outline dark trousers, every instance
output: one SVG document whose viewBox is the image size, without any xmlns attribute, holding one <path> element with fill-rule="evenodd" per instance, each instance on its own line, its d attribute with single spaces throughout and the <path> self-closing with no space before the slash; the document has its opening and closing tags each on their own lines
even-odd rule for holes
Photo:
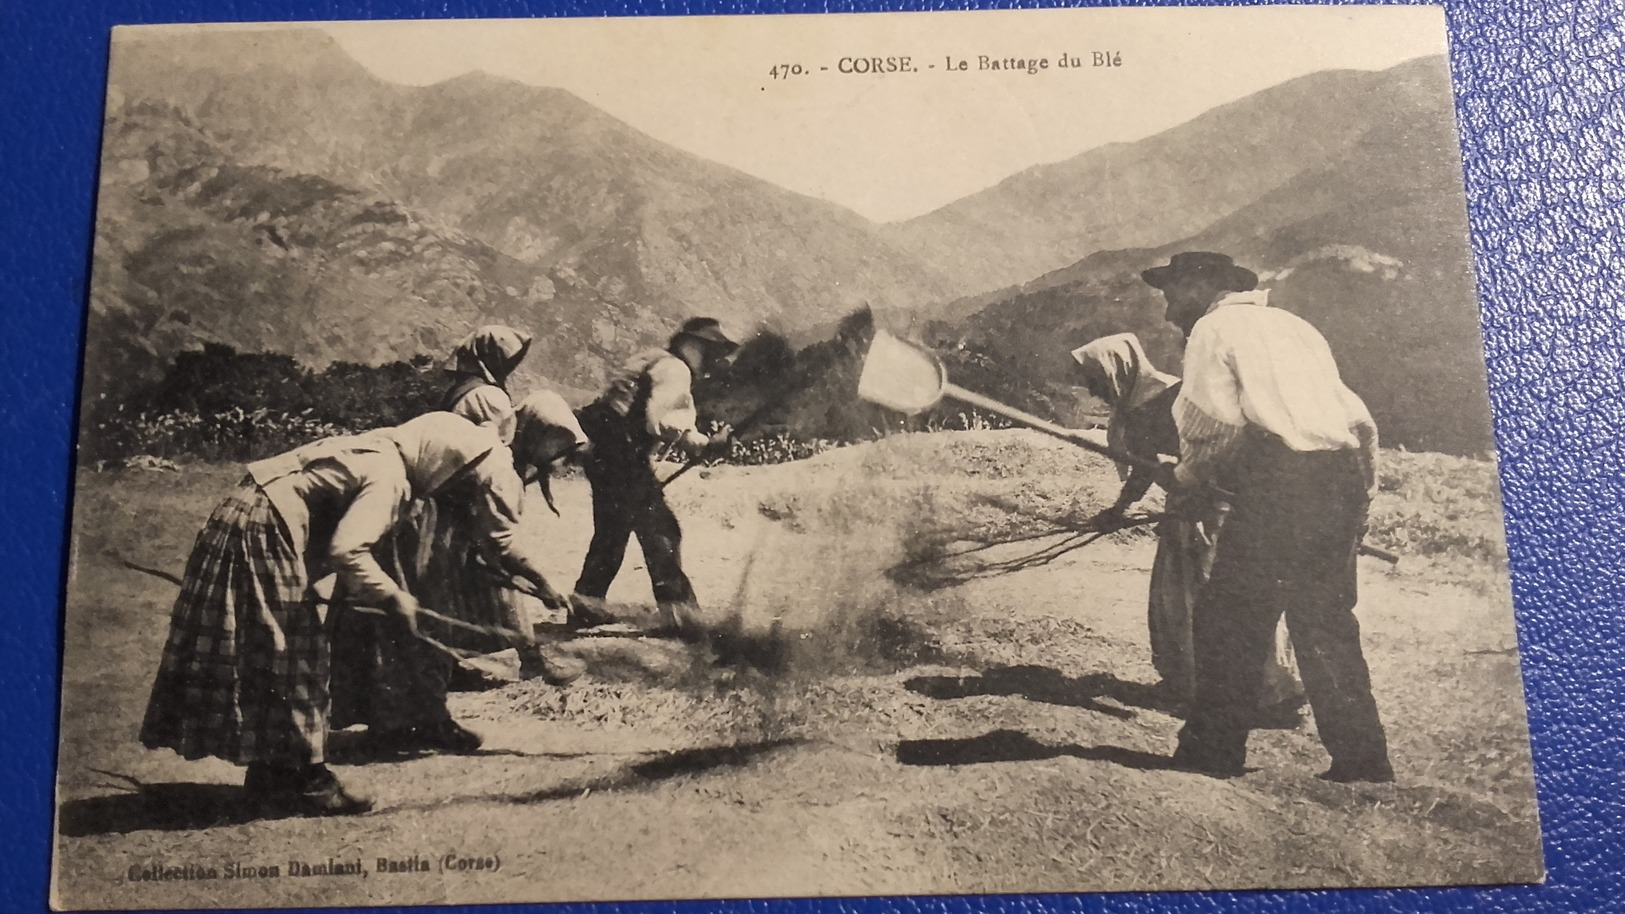
<svg viewBox="0 0 1625 914">
<path fill-rule="evenodd" d="M 581 424 L 593 448 L 584 468 L 592 490 L 594 532 L 575 591 L 587 597 L 603 598 L 622 565 L 629 540 L 635 534 L 643 552 L 657 603 L 693 603 L 695 598 L 690 581 L 681 567 L 681 532 L 679 522 L 667 504 L 649 457 L 653 442 L 631 429 L 633 422 L 596 403 L 581 411 Z"/>
<path fill-rule="evenodd" d="M 1236 495 L 1220 536 L 1210 580 L 1198 598 L 1193 618 L 1196 665 L 1195 701 L 1180 737 L 1180 753 L 1206 767 L 1238 770 L 1244 765 L 1251 710 L 1256 707 L 1277 624 L 1284 614 L 1321 740 L 1335 763 L 1357 766 L 1387 763 L 1386 737 L 1372 693 L 1354 608 L 1357 602 L 1357 556 L 1369 506 L 1358 455 L 1352 451 L 1298 453 L 1271 438 L 1250 443 L 1228 488 Z"/>
</svg>

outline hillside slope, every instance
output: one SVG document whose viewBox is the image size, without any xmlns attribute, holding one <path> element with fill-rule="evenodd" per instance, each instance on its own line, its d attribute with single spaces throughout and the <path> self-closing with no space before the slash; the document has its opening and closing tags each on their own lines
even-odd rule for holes
<svg viewBox="0 0 1625 914">
<path fill-rule="evenodd" d="M 477 73 L 422 88 L 390 84 L 374 77 L 319 30 L 294 29 L 162 33 L 117 41 L 110 84 L 121 99 L 159 102 L 180 109 L 217 139 L 232 161 L 312 174 L 397 201 L 530 266 L 579 280 L 603 299 L 654 313 L 668 327 L 699 309 L 743 326 L 765 323 L 791 330 L 832 321 L 870 300 L 907 304 L 948 296 L 952 289 L 916 257 L 889 242 L 866 220 L 836 205 L 802 196 L 658 142 L 562 90 L 532 86 Z M 634 328 L 602 328 L 648 343 Z"/>
<path fill-rule="evenodd" d="M 150 103 L 124 101 L 110 122 L 105 141 L 91 296 L 92 329 L 87 352 L 86 399 L 124 392 L 158 377 L 175 353 L 214 341 L 246 351 L 283 351 L 317 367 L 336 360 L 377 363 L 448 351 L 473 323 L 504 320 L 541 330 L 530 369 L 566 386 L 594 386 L 602 380 L 603 364 L 620 353 L 593 333 L 595 323 L 613 322 L 651 334 L 663 331 L 657 320 L 604 297 L 574 276 L 517 260 L 466 234 L 439 224 L 395 202 L 318 176 L 235 162 L 182 111 Z"/>
<path fill-rule="evenodd" d="M 1137 279 L 1139 271 L 1183 250 L 1218 250 L 1259 271 L 1276 305 L 1303 315 L 1327 334 L 1348 383 L 1367 400 L 1383 429 L 1386 444 L 1472 455 L 1491 447 L 1488 401 L 1451 99 L 1441 60 L 1430 73 L 1419 66 L 1408 68 L 1410 106 L 1361 134 L 1345 151 L 1188 237 L 1152 248 L 1101 252 L 1017 287 L 980 298 L 974 315 L 962 322 L 936 323 L 931 330 L 940 342 L 974 341 L 1032 383 L 1070 391 L 1069 349 L 1108 332 L 1137 332 L 1160 367 L 1178 370 L 1181 338 L 1163 319 L 1163 298 Z"/>
<path fill-rule="evenodd" d="M 1152 246 L 1192 234 L 1311 171 L 1346 155 L 1369 130 L 1432 103 L 1441 58 L 1423 58 L 1382 72 L 1328 71 L 1310 74 L 1213 109 L 1181 125 L 1137 142 L 1105 145 L 1063 161 L 1027 169 L 986 190 L 887 229 L 896 242 L 922 255 L 970 294 L 1018 283 L 1064 266 L 1098 250 Z"/>
</svg>

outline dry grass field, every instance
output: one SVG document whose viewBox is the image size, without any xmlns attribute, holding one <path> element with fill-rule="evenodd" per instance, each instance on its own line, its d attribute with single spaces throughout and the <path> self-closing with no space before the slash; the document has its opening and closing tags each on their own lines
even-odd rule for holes
<svg viewBox="0 0 1625 914">
<path fill-rule="evenodd" d="M 1363 562 L 1360 622 L 1399 777 L 1395 785 L 1330 785 L 1314 777 L 1327 763 L 1312 726 L 1254 734 L 1248 775 L 1227 782 L 1165 769 L 1180 721 L 1157 697 L 1146 645 L 1144 600 L 1154 541 L 1142 530 L 1085 543 L 1067 528 L 1109 501 L 1117 479 L 1108 463 L 1023 431 L 900 436 L 779 466 L 717 468 L 691 473 L 669 491 L 686 533 L 685 557 L 703 601 L 781 647 L 773 673 L 712 668 L 675 642 L 604 632 L 569 635 L 538 617 L 553 649 L 586 658 L 592 673 L 566 690 L 531 681 L 453 697 L 453 711 L 487 740 L 476 756 L 369 757 L 359 732 L 336 733 L 331 748 L 340 776 L 378 799 L 375 812 L 352 820 L 245 821 L 233 803 L 238 769 L 142 749 L 135 738 L 175 588 L 122 562 L 180 571 L 197 527 L 242 473 L 232 465 L 81 473 L 66 630 L 56 897 L 67 907 L 128 908 L 875 894 L 1443 884 L 1539 879 L 1541 847 L 1492 465 L 1431 455 L 1392 454 L 1373 516 L 1372 541 L 1407 554 L 1399 568 Z M 527 518 L 560 587 L 572 582 L 591 530 L 586 485 L 577 478 L 557 486 L 562 519 L 537 506 Z M 648 581 L 635 548 L 610 599 L 631 617 L 649 604 Z M 291 862 L 360 861 L 365 876 L 289 876 Z M 151 866 L 213 868 L 220 878 L 130 881 Z M 382 872 L 378 861 L 417 857 L 428 872 Z M 278 874 L 227 879 L 233 867 L 277 868 Z"/>
</svg>

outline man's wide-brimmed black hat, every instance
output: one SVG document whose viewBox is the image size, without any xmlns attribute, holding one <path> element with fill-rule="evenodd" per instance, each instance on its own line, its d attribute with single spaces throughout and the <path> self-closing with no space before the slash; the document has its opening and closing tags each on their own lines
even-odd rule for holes
<svg viewBox="0 0 1625 914">
<path fill-rule="evenodd" d="M 717 319 L 706 317 L 698 317 L 690 319 L 683 324 L 675 336 L 682 337 L 690 337 L 722 350 L 731 351 L 737 348 L 739 344 L 726 335 Z"/>
<path fill-rule="evenodd" d="M 1231 291 L 1251 291 L 1257 287 L 1258 277 L 1256 273 L 1235 264 L 1230 256 L 1220 253 L 1199 251 L 1175 254 L 1167 265 L 1155 267 L 1144 271 L 1140 274 L 1143 281 L 1157 289 L 1164 289 L 1176 281 L 1188 279 L 1210 279 L 1219 280 L 1225 288 Z"/>
</svg>

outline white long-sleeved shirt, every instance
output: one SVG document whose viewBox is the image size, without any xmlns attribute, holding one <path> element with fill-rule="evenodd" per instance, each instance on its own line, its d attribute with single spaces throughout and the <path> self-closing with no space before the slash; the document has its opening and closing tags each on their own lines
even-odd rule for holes
<svg viewBox="0 0 1625 914">
<path fill-rule="evenodd" d="M 1292 313 L 1267 306 L 1267 292 L 1232 293 L 1218 300 L 1194 326 L 1185 351 L 1182 389 L 1173 407 L 1180 437 L 1181 459 L 1175 475 L 1185 485 L 1214 483 L 1251 426 L 1275 435 L 1290 449 L 1301 452 L 1360 450 L 1364 453 L 1368 489 L 1375 485 L 1376 427 L 1365 404 L 1342 381 L 1328 343 L 1312 325 Z"/>
</svg>

